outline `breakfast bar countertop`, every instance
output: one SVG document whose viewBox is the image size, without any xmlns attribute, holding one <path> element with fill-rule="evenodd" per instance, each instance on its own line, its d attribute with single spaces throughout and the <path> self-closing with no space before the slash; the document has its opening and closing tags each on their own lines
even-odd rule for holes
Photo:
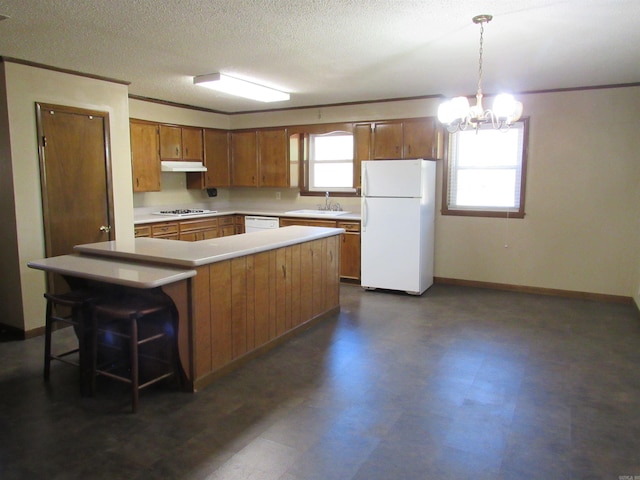
<svg viewBox="0 0 640 480">
<path fill-rule="evenodd" d="M 71 254 L 41 259 L 28 262 L 30 268 L 52 272 L 65 275 L 130 287 L 146 289 L 158 287 L 196 276 L 196 270 L 157 265 L 144 264 L 122 260 L 115 261 L 108 258 L 85 255 Z"/>
<path fill-rule="evenodd" d="M 304 226 L 291 226 L 280 228 L 192 242 L 141 237 L 130 240 L 118 240 L 74 246 L 74 250 L 81 253 L 130 260 L 192 268 L 229 259 L 332 236 L 344 233 L 344 229 Z"/>
</svg>

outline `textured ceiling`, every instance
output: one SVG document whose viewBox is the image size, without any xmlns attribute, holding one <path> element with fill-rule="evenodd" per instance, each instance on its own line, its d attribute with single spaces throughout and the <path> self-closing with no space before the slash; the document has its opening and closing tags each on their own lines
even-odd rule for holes
<svg viewBox="0 0 640 480">
<path fill-rule="evenodd" d="M 438 0 L 111 0 L 0 0 L 0 14 L 11 17 L 0 22 L 0 55 L 129 82 L 129 93 L 135 95 L 227 112 L 236 112 L 429 95 L 475 94 L 480 28 L 470 20 L 475 14 L 488 13 L 495 17 L 485 28 L 483 87 L 486 93 L 509 91 L 515 92 L 640 82 L 640 0 Z M 267 104 L 234 98 L 192 85 L 193 75 L 221 72 L 260 82 L 291 92 L 291 101 Z"/>
</svg>

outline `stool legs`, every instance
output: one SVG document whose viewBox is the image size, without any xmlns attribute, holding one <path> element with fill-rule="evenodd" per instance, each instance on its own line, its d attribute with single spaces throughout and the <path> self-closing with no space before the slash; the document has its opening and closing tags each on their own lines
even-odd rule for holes
<svg viewBox="0 0 640 480">
<path fill-rule="evenodd" d="M 136 413 L 138 408 L 139 390 L 139 363 L 138 348 L 139 344 L 138 339 L 138 325 L 136 315 L 131 320 L 131 338 L 130 342 L 131 356 L 131 381 L 132 409 L 133 413 Z"/>
<path fill-rule="evenodd" d="M 44 360 L 43 377 L 46 382 L 50 380 L 51 361 L 56 360 L 79 367 L 79 379 L 82 392 L 86 394 L 86 374 L 88 370 L 87 333 L 85 326 L 85 305 L 95 295 L 92 291 L 78 290 L 60 294 L 44 294 L 47 301 L 46 307 L 45 330 Z M 65 352 L 57 353 L 52 353 L 53 327 L 55 322 L 61 322 L 73 326 L 78 339 L 78 347 Z M 59 312 L 58 307 L 65 307 L 70 309 L 70 315 L 64 316 Z M 71 360 L 66 357 L 78 352 L 78 361 Z"/>
<path fill-rule="evenodd" d="M 95 379 L 98 374 L 130 384 L 132 412 L 136 413 L 138 409 L 140 390 L 169 377 L 180 374 L 176 364 L 177 341 L 174 327 L 166 328 L 166 322 L 174 325 L 177 318 L 177 311 L 173 303 L 157 296 L 149 298 L 142 296 L 111 301 L 94 305 L 91 326 L 93 330 L 92 337 L 92 372 L 91 390 L 95 392 Z M 126 352 L 127 358 L 121 358 L 107 367 L 98 366 L 98 336 L 107 333 L 114 341 L 120 352 Z M 141 358 L 161 366 L 160 370 L 149 377 L 148 373 L 143 376 L 141 385 Z M 156 341 L 161 341 L 160 348 L 163 353 L 154 355 L 146 351 L 141 351 L 141 346 Z M 122 372 L 117 366 L 123 359 L 128 367 L 127 372 Z"/>
<path fill-rule="evenodd" d="M 45 333 L 44 361 L 44 373 L 43 371 L 44 380 L 48 382 L 50 378 L 51 347 L 52 337 L 52 315 L 53 307 L 52 302 L 48 300 L 46 306 Z"/>
</svg>

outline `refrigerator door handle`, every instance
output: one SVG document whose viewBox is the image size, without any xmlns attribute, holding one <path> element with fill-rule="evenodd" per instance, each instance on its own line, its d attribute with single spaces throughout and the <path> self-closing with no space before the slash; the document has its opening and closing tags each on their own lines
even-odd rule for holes
<svg viewBox="0 0 640 480">
<path fill-rule="evenodd" d="M 362 166 L 362 196 L 365 197 L 367 196 L 368 188 L 367 189 L 368 182 L 368 178 L 366 164 L 365 162 Z"/>
<path fill-rule="evenodd" d="M 361 229 L 363 232 L 366 231 L 368 216 L 367 204 L 365 195 L 362 197 L 361 218 Z"/>
</svg>

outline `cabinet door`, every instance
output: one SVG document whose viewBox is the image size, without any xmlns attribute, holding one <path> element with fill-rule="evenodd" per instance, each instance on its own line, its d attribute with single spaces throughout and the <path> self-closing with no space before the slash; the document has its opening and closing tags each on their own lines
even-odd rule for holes
<svg viewBox="0 0 640 480">
<path fill-rule="evenodd" d="M 158 149 L 158 125 L 156 124 L 137 122 L 132 121 L 130 124 L 130 134 L 132 165 L 133 183 L 133 192 L 157 191 L 161 191 L 161 186 L 160 161 Z"/>
<path fill-rule="evenodd" d="M 162 160 L 182 160 L 182 135 L 180 127 L 167 125 L 160 125 L 160 156 Z"/>
<path fill-rule="evenodd" d="M 205 175 L 205 188 L 216 187 L 226 187 L 231 185 L 231 177 L 229 147 L 229 132 L 221 130 L 204 129 L 204 163 L 207 168 Z"/>
<path fill-rule="evenodd" d="M 259 164 L 260 178 L 259 186 L 267 187 L 289 187 L 289 170 L 287 133 L 285 128 L 280 129 L 264 129 L 258 131 Z"/>
<path fill-rule="evenodd" d="M 186 161 L 203 161 L 203 128 L 182 127 L 182 159 Z"/>
<path fill-rule="evenodd" d="M 373 141 L 373 159 L 401 159 L 403 154 L 403 133 L 402 122 L 398 121 L 396 122 L 379 122 L 374 124 Z"/>
<path fill-rule="evenodd" d="M 257 186 L 257 175 L 258 171 L 257 152 L 257 131 L 248 131 L 246 132 L 231 132 L 231 139 L 232 180 L 232 186 Z"/>
<path fill-rule="evenodd" d="M 341 254 L 340 277 L 343 278 L 358 280 L 360 279 L 360 224 L 356 222 L 338 222 L 336 227 L 345 229 L 345 233 L 341 237 Z"/>
<path fill-rule="evenodd" d="M 235 226 L 234 230 L 234 234 L 240 234 L 245 233 L 244 230 L 244 215 L 234 215 L 234 226 Z"/>
<path fill-rule="evenodd" d="M 372 159 L 372 153 L 371 149 L 372 145 L 372 124 L 368 123 L 362 124 L 355 124 L 354 129 L 354 188 L 361 188 L 361 162 Z"/>
<path fill-rule="evenodd" d="M 418 158 L 429 159 L 438 159 L 438 143 L 437 127 L 435 117 L 428 118 L 405 120 L 403 123 L 404 145 L 403 158 L 408 159 Z"/>
</svg>

